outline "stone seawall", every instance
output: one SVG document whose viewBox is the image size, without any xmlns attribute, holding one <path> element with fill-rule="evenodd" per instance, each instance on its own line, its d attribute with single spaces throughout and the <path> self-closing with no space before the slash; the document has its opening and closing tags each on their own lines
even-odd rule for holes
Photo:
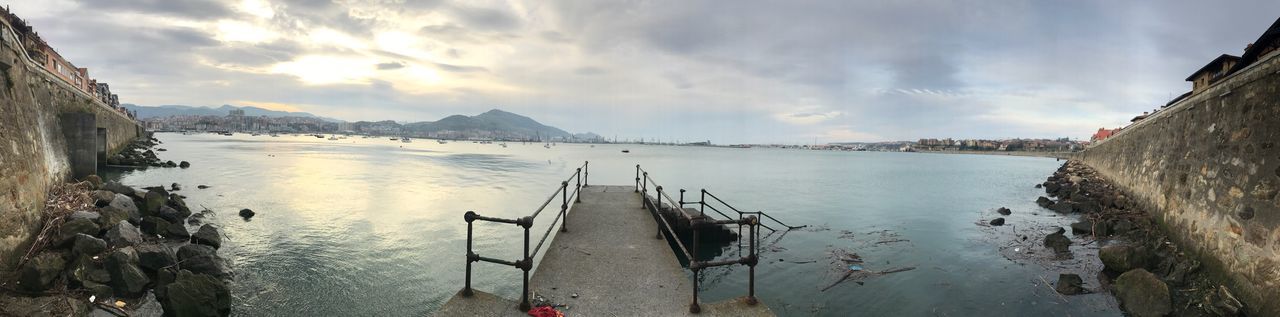
<svg viewBox="0 0 1280 317">
<path fill-rule="evenodd" d="M 71 114 L 92 114 L 93 126 L 80 128 L 95 130 L 98 140 L 93 140 L 93 145 L 105 140 L 106 147 L 92 149 L 89 153 L 103 150 L 112 154 L 142 133 L 141 127 L 131 119 L 55 77 L 29 60 L 9 25 L 0 22 L 0 124 L 0 272 L 11 271 L 39 227 L 40 217 L 49 188 L 72 177 L 72 164 L 60 116 Z"/>
<path fill-rule="evenodd" d="M 1242 298 L 1252 315 L 1280 316 L 1280 277 L 1280 198 L 1276 195 L 1280 184 L 1280 53 L 1256 63 L 1209 88 L 1158 113 L 1089 148 L 1076 156 L 1131 194 L 1182 247 L 1205 263 L 1211 275 L 1216 276 Z"/>
</svg>

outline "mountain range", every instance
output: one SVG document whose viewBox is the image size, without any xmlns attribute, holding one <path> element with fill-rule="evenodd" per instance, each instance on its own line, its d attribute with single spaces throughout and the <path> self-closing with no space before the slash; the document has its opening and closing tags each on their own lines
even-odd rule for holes
<svg viewBox="0 0 1280 317">
<path fill-rule="evenodd" d="M 573 135 L 558 128 L 544 125 L 528 117 L 496 109 L 474 116 L 454 115 L 432 122 L 418 122 L 405 124 L 401 127 L 408 132 L 424 134 L 436 133 L 444 131 L 480 132 L 496 132 L 510 135 L 556 137 L 572 137 Z"/>
<path fill-rule="evenodd" d="M 340 122 L 343 120 L 322 117 L 306 112 L 297 112 L 279 111 L 250 106 L 239 107 L 230 105 L 223 105 L 217 108 L 204 106 L 197 107 L 193 106 L 177 105 L 147 106 L 141 106 L 134 104 L 121 104 L 124 108 L 136 112 L 138 118 L 144 120 L 150 118 L 177 116 L 224 116 L 228 115 L 230 110 L 240 109 L 245 111 L 245 116 L 287 117 L 285 116 L 304 117 L 310 117 L 332 122 Z"/>
</svg>

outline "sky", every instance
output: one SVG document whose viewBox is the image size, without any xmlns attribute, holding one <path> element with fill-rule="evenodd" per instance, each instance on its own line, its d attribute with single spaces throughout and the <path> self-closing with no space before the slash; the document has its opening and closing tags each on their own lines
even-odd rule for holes
<svg viewBox="0 0 1280 317">
<path fill-rule="evenodd" d="M 248 0 L 0 0 L 31 24 L 60 54 L 120 95 L 121 102 L 143 105 L 249 106 L 310 113 L 347 120 L 432 121 L 453 114 L 475 115 L 496 108 L 521 114 L 572 132 L 594 132 L 607 137 L 736 143 L 809 143 L 910 140 L 922 138 L 1085 138 L 1101 127 L 1114 128 L 1190 89 L 1184 78 L 1220 54 L 1237 55 L 1277 19 L 1280 1 L 966 1 L 960 0 L 848 1 L 732 1 Z"/>
</svg>

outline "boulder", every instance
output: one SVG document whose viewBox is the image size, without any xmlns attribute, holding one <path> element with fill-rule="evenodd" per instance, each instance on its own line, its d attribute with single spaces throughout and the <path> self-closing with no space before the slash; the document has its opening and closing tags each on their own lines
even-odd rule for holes
<svg viewBox="0 0 1280 317">
<path fill-rule="evenodd" d="M 1146 267 L 1150 260 L 1149 252 L 1144 248 L 1126 244 L 1113 244 L 1101 248 L 1098 253 L 1099 257 L 1104 265 L 1105 269 L 1112 272 L 1127 272 L 1136 269 Z"/>
<path fill-rule="evenodd" d="M 76 219 L 72 219 L 63 223 L 59 230 L 59 235 L 57 245 L 65 245 L 74 242 L 74 240 L 78 234 L 83 234 L 93 236 L 97 236 L 100 231 L 100 228 L 98 224 L 91 220 L 83 218 Z"/>
<path fill-rule="evenodd" d="M 1005 224 L 1005 219 L 1003 218 L 995 218 L 989 222 L 990 225 L 995 226 L 1001 226 Z"/>
<path fill-rule="evenodd" d="M 150 281 L 146 274 L 137 266 L 139 259 L 137 252 L 131 247 L 124 247 L 113 251 L 108 256 L 106 262 L 106 267 L 111 277 L 111 286 L 117 295 L 127 297 L 131 297 L 140 295 L 145 291 L 145 287 Z"/>
<path fill-rule="evenodd" d="M 1054 202 L 1048 198 L 1043 196 L 1041 196 L 1037 198 L 1036 203 L 1040 206 L 1044 208 L 1049 208 Z"/>
<path fill-rule="evenodd" d="M 158 216 L 168 222 L 173 223 L 180 223 L 185 222 L 185 219 L 191 214 L 188 212 L 184 213 L 172 207 L 166 205 L 161 207 L 159 211 Z"/>
<path fill-rule="evenodd" d="M 1044 240 L 1044 246 L 1049 249 L 1057 253 L 1068 253 L 1070 245 L 1072 244 L 1070 238 L 1066 237 L 1060 227 L 1060 231 L 1046 236 Z"/>
<path fill-rule="evenodd" d="M 140 209 L 142 216 L 153 216 L 157 215 L 161 207 L 167 204 L 169 193 L 162 188 L 152 188 L 144 195 L 143 204 Z"/>
<path fill-rule="evenodd" d="M 115 193 L 107 190 L 96 190 L 91 193 L 91 198 L 93 198 L 96 206 L 103 207 L 107 205 L 114 199 Z"/>
<path fill-rule="evenodd" d="M 127 186 L 115 181 L 109 181 L 104 184 L 102 188 L 105 190 L 111 191 L 118 194 L 130 195 L 134 194 L 135 190 L 131 187 Z"/>
<path fill-rule="evenodd" d="M 1136 317 L 1159 317 L 1168 315 L 1173 311 L 1171 298 L 1168 286 L 1153 274 L 1140 268 L 1128 271 L 1118 277 L 1114 285 L 1116 295 L 1125 311 Z"/>
<path fill-rule="evenodd" d="M 141 217 L 141 213 L 132 198 L 123 194 L 117 194 L 107 208 L 111 208 L 125 212 L 131 221 L 140 221 Z"/>
<path fill-rule="evenodd" d="M 1082 294 L 1087 292 L 1083 287 L 1083 280 L 1078 274 L 1060 274 L 1059 278 L 1056 283 L 1055 290 L 1064 295 L 1073 295 Z"/>
<path fill-rule="evenodd" d="M 154 243 L 139 245 L 134 247 L 138 255 L 138 263 L 139 267 L 152 271 L 157 271 L 163 268 L 174 265 L 177 261 L 173 250 L 162 244 Z"/>
<path fill-rule="evenodd" d="M 72 249 L 75 256 L 94 256 L 107 250 L 107 243 L 106 241 L 87 234 L 77 234 Z"/>
<path fill-rule="evenodd" d="M 197 232 L 191 235 L 191 241 L 192 243 L 210 246 L 215 249 L 220 248 L 221 242 L 221 235 L 219 230 L 215 227 L 209 224 L 205 224 L 200 227 Z"/>
<path fill-rule="evenodd" d="M 191 215 L 191 211 L 185 202 L 184 197 L 180 195 L 176 194 L 171 194 L 167 205 L 180 212 L 184 218 Z"/>
<path fill-rule="evenodd" d="M 102 178 L 96 175 L 89 175 L 83 180 L 90 183 L 93 189 L 97 189 L 102 187 L 103 183 L 103 182 Z"/>
<path fill-rule="evenodd" d="M 159 235 L 167 232 L 169 227 L 170 223 L 162 218 L 153 216 L 146 216 L 143 220 L 140 226 L 143 233 L 151 235 Z"/>
<path fill-rule="evenodd" d="M 1005 207 L 1001 207 L 996 210 L 999 214 L 1007 216 L 1011 214 L 1011 210 Z"/>
<path fill-rule="evenodd" d="M 1059 213 L 1071 213 L 1074 209 L 1071 202 L 1067 201 L 1058 201 L 1050 206 L 1049 209 Z"/>
<path fill-rule="evenodd" d="M 1036 184 L 1035 183 L 1034 188 L 1040 189 L 1038 188 L 1043 188 L 1043 184 Z"/>
<path fill-rule="evenodd" d="M 1089 234 L 1093 233 L 1093 229 L 1094 225 L 1090 220 L 1086 219 L 1082 219 L 1081 221 L 1073 223 L 1070 225 L 1073 234 Z"/>
<path fill-rule="evenodd" d="M 215 249 L 207 245 L 191 244 L 180 247 L 177 253 L 177 258 L 180 264 L 181 269 L 200 274 L 205 274 L 220 278 L 226 275 L 226 269 L 221 258 L 218 257 Z"/>
<path fill-rule="evenodd" d="M 75 211 L 68 215 L 66 219 L 68 220 L 84 219 L 89 220 L 95 222 L 101 217 L 99 213 L 95 212 L 88 211 L 82 210 L 78 210 L 80 211 Z"/>
<path fill-rule="evenodd" d="M 191 235 L 186 226 L 182 222 L 170 223 L 165 234 L 161 234 L 164 236 L 171 239 L 188 240 Z"/>
<path fill-rule="evenodd" d="M 1057 193 L 1061 187 L 1058 183 L 1054 182 L 1048 182 L 1044 183 L 1044 188 L 1047 194 L 1049 194 L 1053 195 Z"/>
<path fill-rule="evenodd" d="M 257 214 L 255 212 L 251 210 L 246 208 L 247 209 L 240 209 L 239 214 L 242 218 L 247 219 L 251 218 Z"/>
<path fill-rule="evenodd" d="M 96 262 L 90 257 L 81 256 L 76 259 L 73 265 L 70 277 L 87 288 L 92 284 L 106 284 L 110 283 L 111 279 L 110 273 L 100 264 Z M 108 290 L 108 296 L 111 294 Z"/>
<path fill-rule="evenodd" d="M 169 190 L 172 191 L 179 191 L 181 190 L 181 186 L 180 184 L 175 182 L 176 183 L 171 183 L 171 185 Z"/>
<path fill-rule="evenodd" d="M 162 304 L 166 315 L 188 317 L 214 317 L 230 315 L 231 298 L 228 288 L 219 280 L 211 276 L 196 274 L 185 270 L 178 273 L 174 282 L 165 286 L 164 291 L 165 295 Z"/>
<path fill-rule="evenodd" d="M 88 294 L 101 299 L 111 298 L 114 294 L 114 292 L 109 285 L 91 281 L 82 281 L 82 287 L 90 293 Z M 89 315 L 92 317 L 102 316 L 107 317 L 118 317 L 113 314 L 108 315 Z"/>
<path fill-rule="evenodd" d="M 19 274 L 19 286 L 24 289 L 30 291 L 43 291 L 49 289 L 57 279 L 66 265 L 66 261 L 62 254 L 47 251 L 41 253 L 30 259 L 21 267 Z"/>
<path fill-rule="evenodd" d="M 110 229 L 108 231 L 105 237 L 109 245 L 114 248 L 125 247 L 140 244 L 142 241 L 141 232 L 134 226 L 127 221 L 122 220 Z"/>
<path fill-rule="evenodd" d="M 183 169 L 188 168 L 190 167 L 190 163 L 186 161 L 181 161 L 178 166 Z"/>
<path fill-rule="evenodd" d="M 1083 199 L 1077 198 L 1072 206 L 1073 207 L 1073 211 L 1081 213 L 1096 213 L 1102 210 L 1100 203 L 1095 200 L 1091 199 Z"/>
</svg>

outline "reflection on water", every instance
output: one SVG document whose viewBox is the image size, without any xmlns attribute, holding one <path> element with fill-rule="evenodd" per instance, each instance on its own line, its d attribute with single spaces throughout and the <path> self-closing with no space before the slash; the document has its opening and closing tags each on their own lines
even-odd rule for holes
<svg viewBox="0 0 1280 317">
<path fill-rule="evenodd" d="M 1018 212 L 1035 210 L 1036 184 L 1058 166 L 1054 160 L 1037 158 L 899 153 L 850 153 L 690 147 L 625 146 L 631 154 L 619 153 L 623 146 L 562 144 L 548 149 L 536 144 L 510 143 L 508 148 L 464 142 L 428 142 L 402 143 L 379 138 L 330 141 L 311 137 L 270 137 L 161 134 L 164 160 L 191 161 L 191 169 L 158 169 L 123 173 L 123 182 L 136 186 L 182 183 L 188 203 L 215 210 L 212 222 L 223 226 L 230 242 L 220 251 L 234 262 L 236 274 L 232 287 L 236 315 L 281 316 L 428 315 L 462 286 L 466 227 L 461 214 L 470 209 L 488 216 L 513 217 L 528 215 L 583 161 L 591 161 L 589 184 L 631 185 L 636 164 L 642 164 L 664 188 L 708 189 L 743 210 L 764 210 L 792 224 L 808 224 L 810 228 L 767 237 L 757 283 L 760 298 L 782 315 L 1119 315 L 1112 307 L 1088 303 L 1101 301 L 1106 295 L 1074 296 L 1081 304 L 1064 305 L 1037 283 L 1041 275 L 1056 280 L 1057 271 L 1015 264 L 999 256 L 997 244 L 973 222 L 995 207 L 1006 206 Z M 865 259 L 868 270 L 911 265 L 917 270 L 878 277 L 861 285 L 846 283 L 821 292 L 841 274 L 831 260 L 832 250 L 853 250 Z M 501 225 L 476 226 L 475 249 L 486 255 L 514 260 L 519 254 L 520 231 Z M 708 301 L 744 295 L 745 267 L 710 268 L 703 276 Z M 519 293 L 519 270 L 479 263 L 474 287 L 512 298 Z M 259 212 L 250 222 L 238 219 L 235 211 L 247 207 Z M 726 256 L 738 256 L 737 244 L 714 252 Z"/>
</svg>

